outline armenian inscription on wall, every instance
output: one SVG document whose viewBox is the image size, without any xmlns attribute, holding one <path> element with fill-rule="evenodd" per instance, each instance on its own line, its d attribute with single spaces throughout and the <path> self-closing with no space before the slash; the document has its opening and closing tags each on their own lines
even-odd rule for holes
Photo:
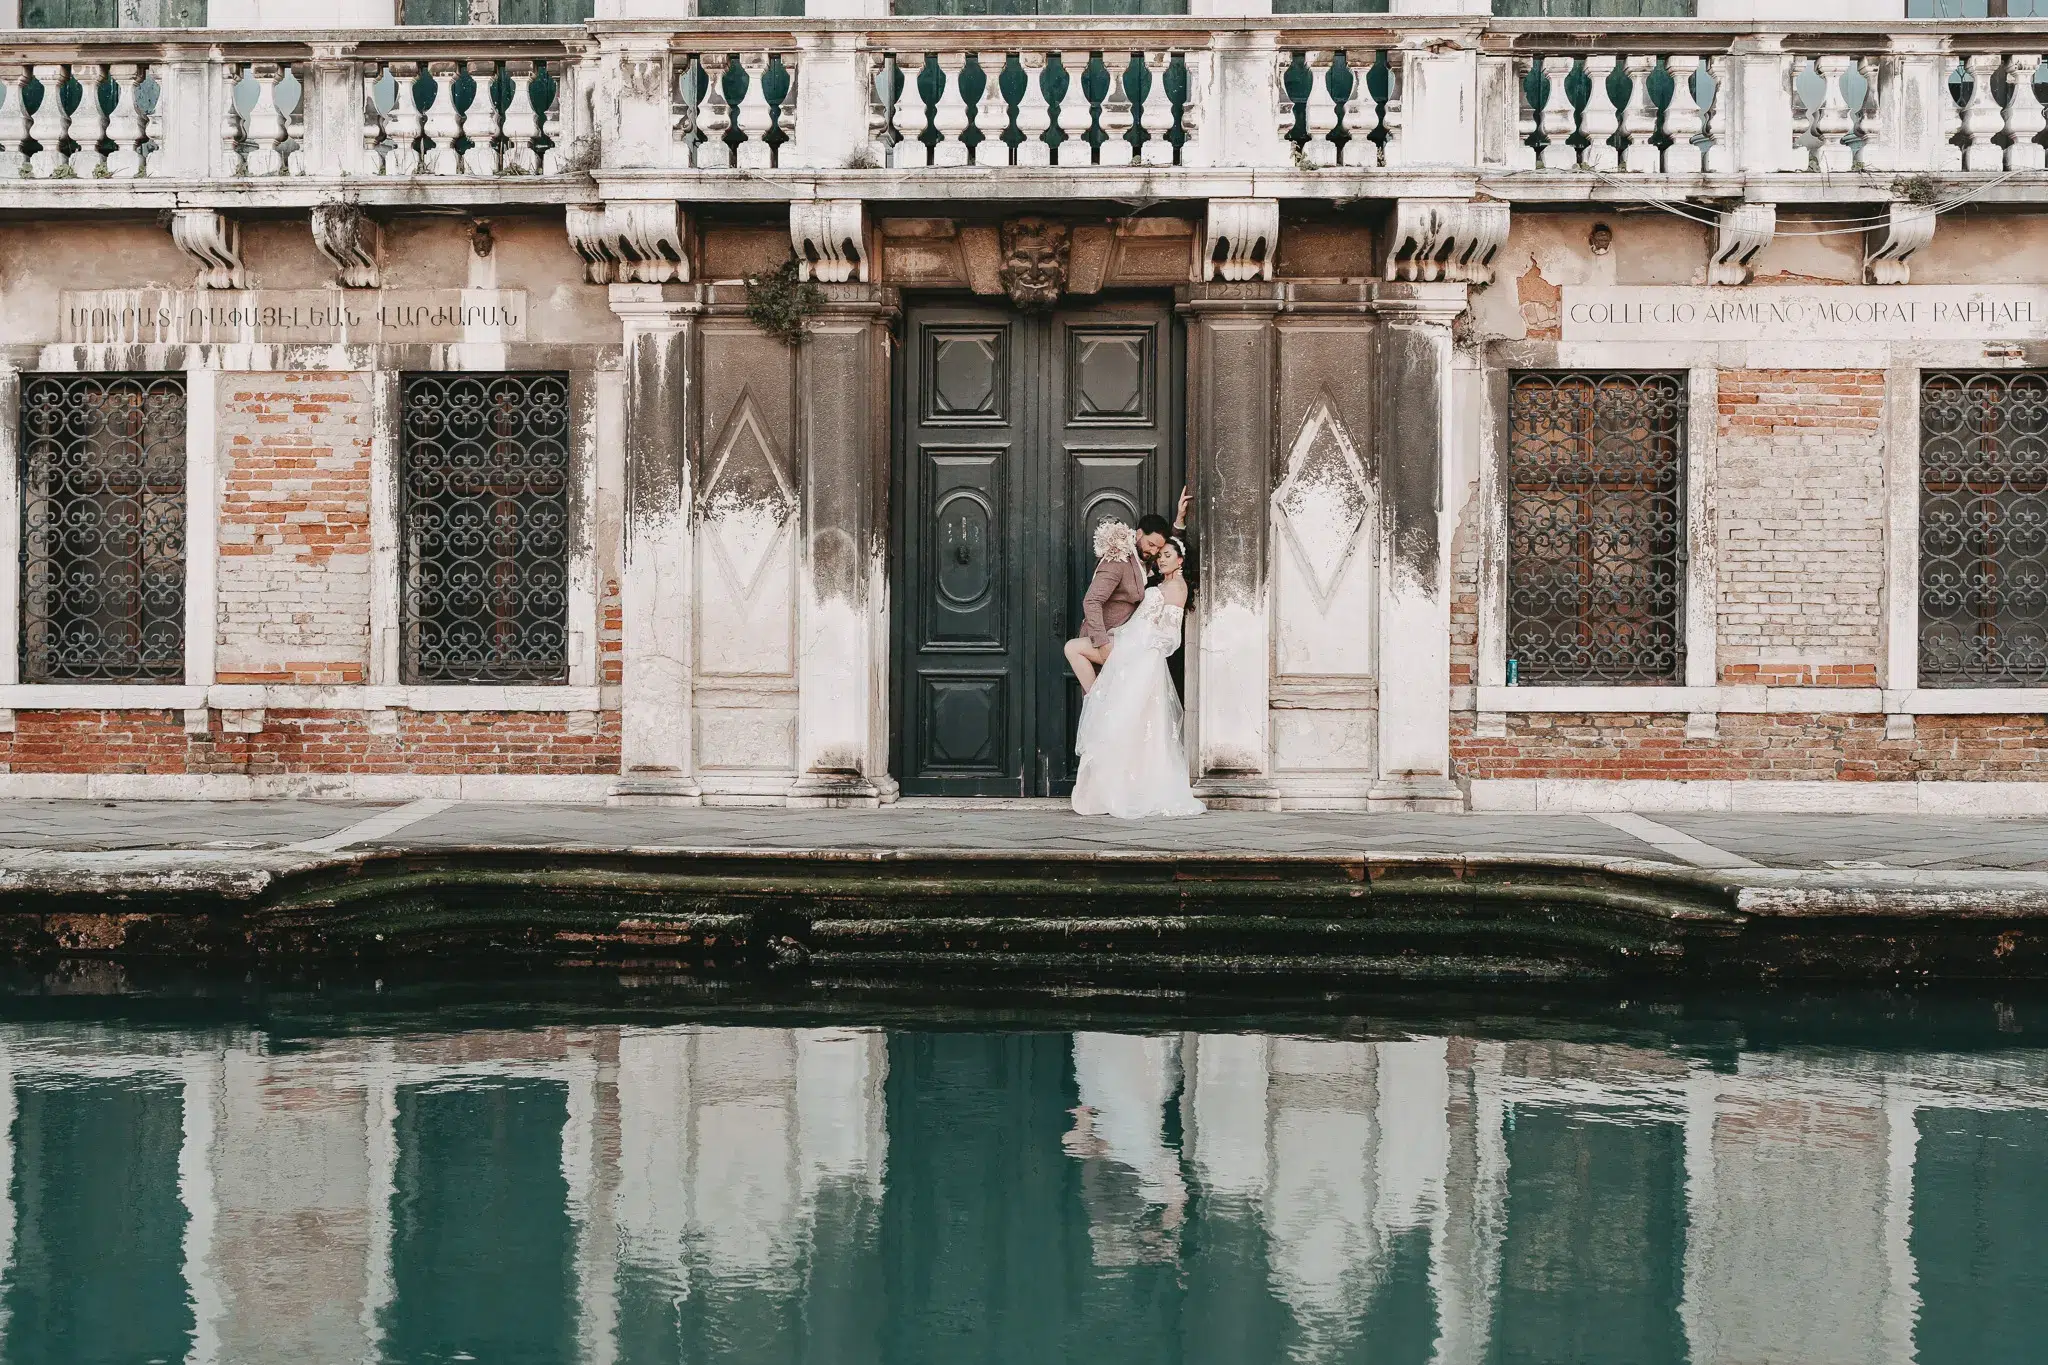
<svg viewBox="0 0 2048 1365">
<path fill-rule="evenodd" d="M 1969 341 L 2048 339 L 2048 289 L 2019 286 L 1846 286 L 1717 288 L 1687 287 L 1567 286 L 1562 290 L 1561 335 L 1565 342 L 1781 342 L 1785 341 L 1860 342 Z"/>
<path fill-rule="evenodd" d="M 378 344 L 524 341 L 528 314 L 526 291 L 485 289 L 359 291 L 325 290 L 157 290 L 67 291 L 60 297 L 60 342 L 80 344 Z"/>
</svg>

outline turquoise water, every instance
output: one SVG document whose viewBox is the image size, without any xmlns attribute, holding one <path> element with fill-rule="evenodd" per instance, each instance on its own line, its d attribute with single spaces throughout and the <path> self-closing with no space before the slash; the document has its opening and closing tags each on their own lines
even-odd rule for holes
<svg viewBox="0 0 2048 1365">
<path fill-rule="evenodd" d="M 1406 1362 L 2041 1362 L 2048 1350 L 2048 1010 L 2026 1005 L 1871 997 L 1852 1002 L 1336 1002 L 1258 1017 L 1160 1006 L 995 1015 L 923 1008 L 668 1006 L 632 993 L 538 1008 L 483 994 L 449 1002 L 309 994 L 258 1001 L 0 1000 L 0 1162 L 10 1173 L 0 1220 L 0 1362 L 745 1362 L 749 1365 Z"/>
</svg>

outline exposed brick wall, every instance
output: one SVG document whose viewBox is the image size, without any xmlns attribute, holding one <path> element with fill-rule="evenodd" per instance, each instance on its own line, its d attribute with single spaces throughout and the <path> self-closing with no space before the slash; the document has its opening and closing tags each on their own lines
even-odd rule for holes
<svg viewBox="0 0 2048 1365">
<path fill-rule="evenodd" d="M 1719 377 L 1717 490 L 1719 578 L 1719 664 L 1724 681 L 1851 685 L 1874 684 L 1882 647 L 1881 591 L 1884 578 L 1883 426 L 1886 386 L 1882 372 L 1817 371 L 1723 371 Z"/>
<path fill-rule="evenodd" d="M 1480 511 L 1477 480 L 1470 485 L 1451 545 L 1450 628 L 1449 656 L 1451 685 L 1456 686 L 1470 685 L 1476 680 L 1479 616 L 1480 531 Z"/>
<path fill-rule="evenodd" d="M 220 424 L 222 495 L 219 540 L 219 676 L 225 682 L 362 683 L 367 665 L 371 582 L 369 511 L 372 414 L 369 376 L 359 373 L 233 374 L 223 376 Z"/>
<path fill-rule="evenodd" d="M 181 711 L 17 711 L 15 732 L 0 735 L 0 755 L 13 773 L 198 774 L 272 775 L 298 773 L 458 775 L 601 775 L 619 770 L 619 713 L 457 712 L 395 712 L 396 733 L 376 733 L 370 712 L 268 711 L 260 734 L 224 733 L 216 715 L 208 735 L 186 735 Z"/>
<path fill-rule="evenodd" d="M 615 576 L 604 581 L 599 604 L 599 657 L 601 682 L 616 685 L 623 681 L 623 640 L 622 631 L 623 613 L 620 583 Z"/>
<path fill-rule="evenodd" d="M 1871 781 L 2048 781 L 2048 729 L 2039 716 L 1921 716 L 1912 741 L 1886 741 L 1884 717 L 1876 715 L 1720 715 L 1717 739 L 1687 741 L 1684 715 L 1510 714 L 1505 739 L 1475 738 L 1470 714 L 1453 716 L 1453 761 L 1459 776 L 1487 779 Z"/>
</svg>

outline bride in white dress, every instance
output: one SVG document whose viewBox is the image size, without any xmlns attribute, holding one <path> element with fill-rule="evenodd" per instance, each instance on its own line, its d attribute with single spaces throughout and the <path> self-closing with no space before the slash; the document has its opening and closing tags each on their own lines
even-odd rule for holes
<svg viewBox="0 0 2048 1365">
<path fill-rule="evenodd" d="M 1181 572 L 1186 550 L 1171 538 L 1155 560 L 1161 581 L 1147 589 L 1135 614 L 1113 632 L 1110 653 L 1084 702 L 1076 739 L 1079 765 L 1071 807 L 1081 815 L 1110 815 L 1126 819 L 1183 817 L 1205 813 L 1206 807 L 1191 794 L 1183 733 L 1183 708 L 1167 673 L 1167 659 L 1180 644 L 1189 589 Z"/>
</svg>

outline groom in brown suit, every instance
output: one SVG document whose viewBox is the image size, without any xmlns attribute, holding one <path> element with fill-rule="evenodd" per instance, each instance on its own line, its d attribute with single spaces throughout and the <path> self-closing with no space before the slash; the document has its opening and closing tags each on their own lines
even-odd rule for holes
<svg viewBox="0 0 2048 1365">
<path fill-rule="evenodd" d="M 1063 651 L 1085 694 L 1092 688 L 1098 670 L 1107 660 L 1112 642 L 1109 633 L 1127 622 L 1141 603 L 1148 583 L 1148 566 L 1165 544 L 1169 534 L 1183 526 L 1191 494 L 1184 490 L 1180 500 L 1177 521 L 1170 528 L 1162 516 L 1148 515 L 1140 519 L 1136 556 L 1120 559 L 1102 558 L 1084 598 L 1082 635 L 1067 642 Z"/>
</svg>

